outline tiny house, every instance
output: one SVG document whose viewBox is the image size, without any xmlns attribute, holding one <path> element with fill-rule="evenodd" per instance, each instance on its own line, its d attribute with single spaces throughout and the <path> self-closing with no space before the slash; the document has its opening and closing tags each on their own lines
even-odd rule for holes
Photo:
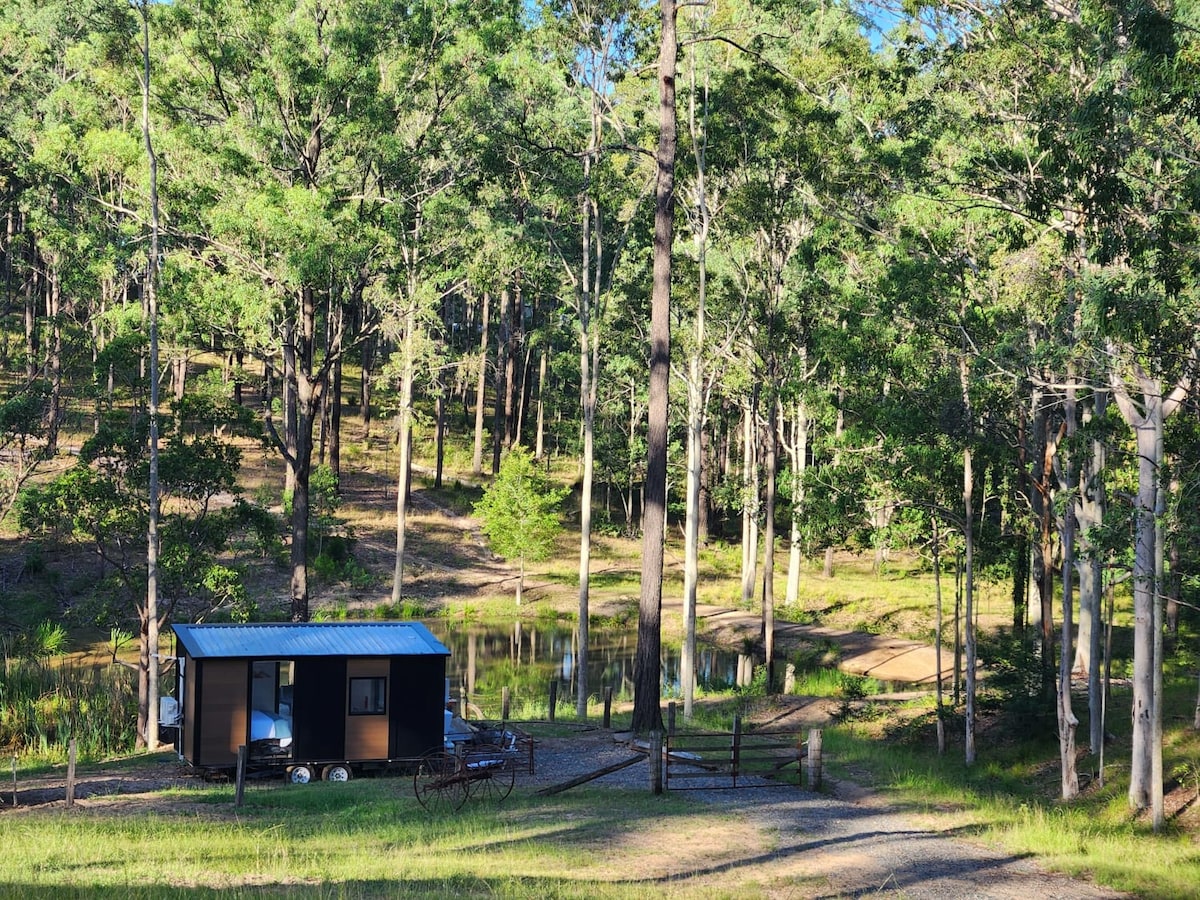
<svg viewBox="0 0 1200 900">
<path fill-rule="evenodd" d="M 442 744 L 446 693 L 445 664 L 450 651 L 421 623 L 404 621 L 277 624 L 224 624 L 174 625 L 179 657 L 176 693 L 179 715 L 178 754 L 193 767 L 208 770 L 235 768 L 240 747 L 245 745 L 250 766 L 284 769 L 295 783 L 319 776 L 329 780 L 347 780 L 355 768 L 380 768 L 417 757 Z"/>
</svg>

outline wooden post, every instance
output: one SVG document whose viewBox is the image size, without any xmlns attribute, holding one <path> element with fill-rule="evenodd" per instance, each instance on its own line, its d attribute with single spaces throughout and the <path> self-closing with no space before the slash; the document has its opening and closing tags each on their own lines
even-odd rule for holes
<svg viewBox="0 0 1200 900">
<path fill-rule="evenodd" d="M 13 781 L 13 805 L 15 809 L 18 805 L 18 798 L 17 763 L 18 759 L 16 755 L 13 755 L 11 760 Z"/>
<path fill-rule="evenodd" d="M 247 749 L 246 745 L 240 745 L 238 749 L 236 768 L 235 791 L 235 808 L 239 808 L 243 805 L 247 757 Z"/>
<path fill-rule="evenodd" d="M 77 746 L 76 739 L 72 738 L 69 743 L 68 758 L 68 764 L 66 786 L 66 804 L 68 808 L 73 807 L 74 803 L 77 751 Z"/>
<path fill-rule="evenodd" d="M 796 668 L 794 663 L 788 663 L 786 667 L 783 693 L 789 695 L 795 692 L 795 674 Z"/>
<path fill-rule="evenodd" d="M 651 732 L 649 742 L 650 788 L 653 795 L 660 795 L 662 791 L 662 733 L 656 730 Z"/>
<path fill-rule="evenodd" d="M 549 684 L 549 709 L 548 718 L 551 723 L 555 722 L 558 687 L 558 683 L 557 679 L 552 679 Z"/>
<path fill-rule="evenodd" d="M 797 783 L 797 787 L 802 787 L 804 782 L 804 761 L 806 754 L 806 743 L 801 733 L 797 732 L 796 743 Z"/>
<path fill-rule="evenodd" d="M 810 729 L 808 739 L 808 777 L 810 790 L 816 790 L 820 788 L 822 780 L 822 729 Z"/>
<path fill-rule="evenodd" d="M 740 744 L 742 727 L 742 723 L 740 715 L 736 715 L 733 721 L 733 732 L 731 742 L 731 773 L 733 786 L 737 787 L 737 778 L 739 773 L 740 753 Z"/>
<path fill-rule="evenodd" d="M 676 732 L 676 703 L 672 700 L 668 705 L 668 714 L 667 719 L 668 735 L 674 736 Z"/>
<path fill-rule="evenodd" d="M 468 704 L 469 696 L 466 688 L 464 685 L 460 691 L 459 716 L 465 721 L 469 718 L 468 711 Z"/>
<path fill-rule="evenodd" d="M 613 691 L 612 686 L 604 686 L 603 697 L 603 728 L 608 730 L 611 726 L 611 714 Z"/>
<path fill-rule="evenodd" d="M 502 688 L 501 709 L 501 718 L 502 722 L 508 722 L 510 711 L 510 689 L 507 685 Z"/>
</svg>

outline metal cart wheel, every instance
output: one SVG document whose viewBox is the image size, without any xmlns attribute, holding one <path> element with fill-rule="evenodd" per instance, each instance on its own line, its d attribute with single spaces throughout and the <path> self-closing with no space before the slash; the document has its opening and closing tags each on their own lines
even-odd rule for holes
<svg viewBox="0 0 1200 900">
<path fill-rule="evenodd" d="M 332 764 L 324 767 L 321 774 L 322 780 L 329 782 L 347 782 L 351 780 L 352 776 L 351 770 L 348 765 L 340 764 Z"/>
<path fill-rule="evenodd" d="M 313 780 L 313 772 L 312 768 L 306 765 L 299 765 L 288 768 L 287 775 L 289 781 L 294 784 L 307 784 Z"/>
<path fill-rule="evenodd" d="M 468 774 L 467 788 L 470 798 L 484 801 L 499 802 L 503 800 L 511 793 L 515 781 L 516 763 L 510 754 L 505 754 L 499 747 L 493 748 L 473 748 L 464 759 Z"/>
<path fill-rule="evenodd" d="M 468 793 L 467 776 L 460 768 L 460 759 L 440 748 L 429 752 L 420 759 L 413 775 L 414 792 L 422 807 L 432 813 L 442 813 L 457 810 L 465 802 Z"/>
</svg>

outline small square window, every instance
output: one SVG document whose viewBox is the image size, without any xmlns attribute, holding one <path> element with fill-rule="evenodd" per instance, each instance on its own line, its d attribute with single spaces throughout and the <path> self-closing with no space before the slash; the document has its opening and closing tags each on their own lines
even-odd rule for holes
<svg viewBox="0 0 1200 900">
<path fill-rule="evenodd" d="M 386 677 L 361 677 L 349 679 L 349 689 L 350 715 L 380 715 L 386 713 Z"/>
</svg>

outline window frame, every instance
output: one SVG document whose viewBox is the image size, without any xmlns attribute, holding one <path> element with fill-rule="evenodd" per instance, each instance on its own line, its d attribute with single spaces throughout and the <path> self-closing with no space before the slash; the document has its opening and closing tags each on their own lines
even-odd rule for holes
<svg viewBox="0 0 1200 900">
<path fill-rule="evenodd" d="M 349 716 L 386 716 L 388 704 L 387 691 L 387 676 L 351 676 L 348 680 L 348 698 Z M 364 696 L 373 703 L 366 709 L 356 709 L 353 702 L 357 696 Z M 356 694 L 355 689 L 356 682 L 371 682 L 376 683 L 367 688 L 365 693 Z"/>
</svg>

